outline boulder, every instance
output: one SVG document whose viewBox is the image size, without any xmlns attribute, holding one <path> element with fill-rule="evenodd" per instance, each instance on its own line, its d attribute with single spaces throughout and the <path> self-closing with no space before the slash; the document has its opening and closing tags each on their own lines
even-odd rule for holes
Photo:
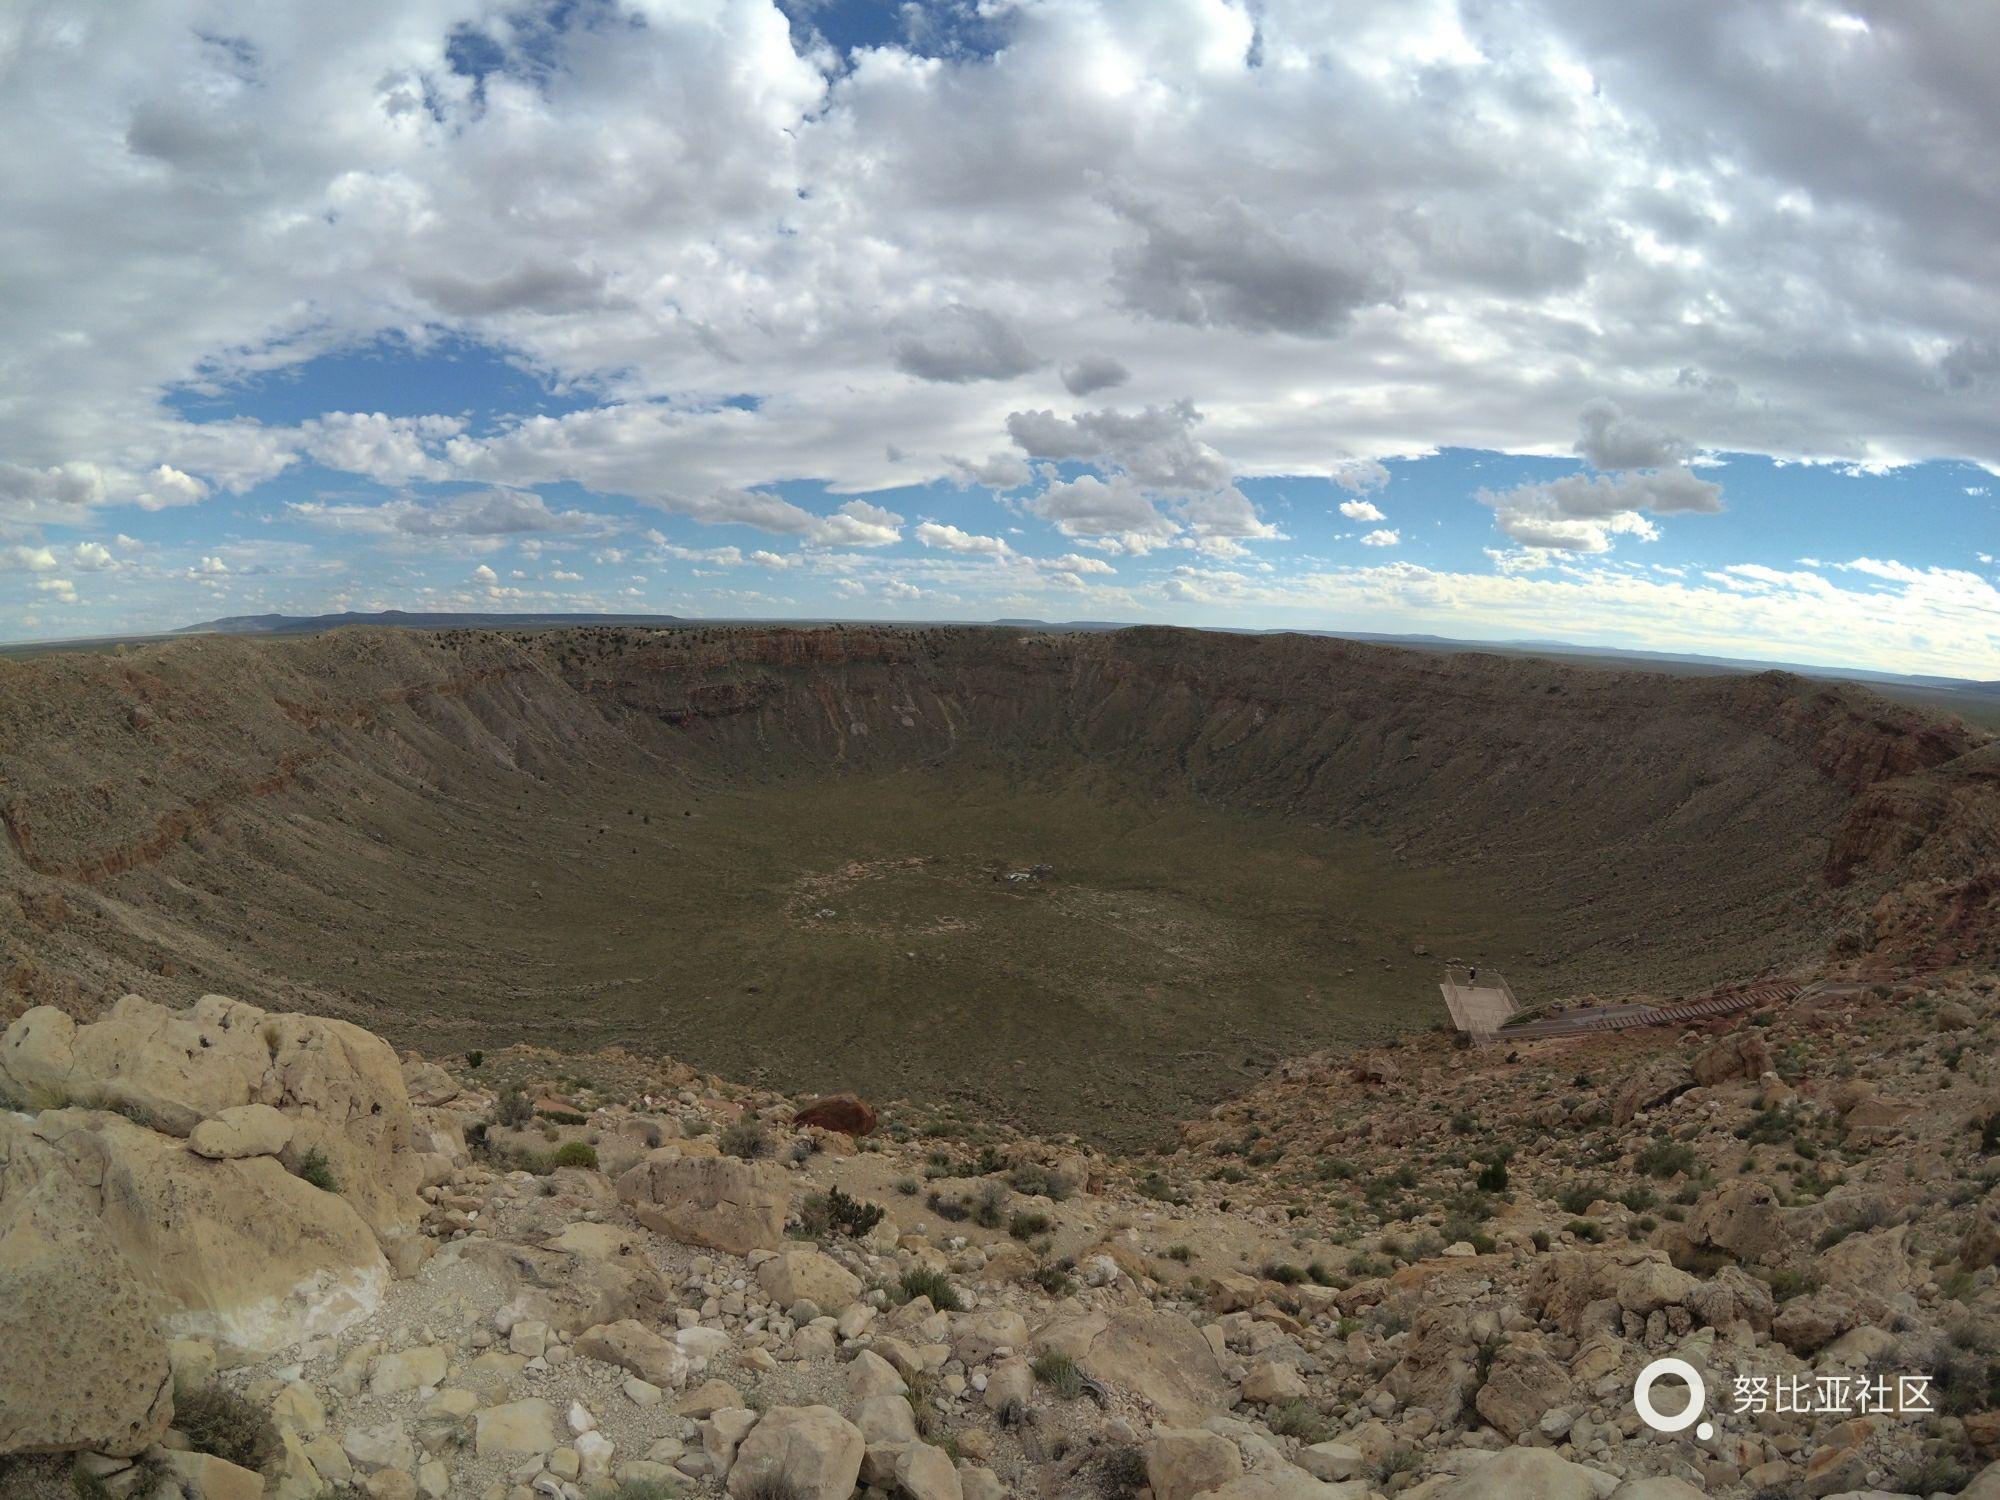
<svg viewBox="0 0 2000 1500">
<path fill-rule="evenodd" d="M 1723 1038 L 1695 1055 L 1690 1070 L 1697 1085 L 1708 1086 L 1739 1079 L 1755 1081 L 1774 1068 L 1773 1056 L 1759 1029 L 1746 1028 Z"/>
<path fill-rule="evenodd" d="M 811 1126 L 855 1137 L 870 1135 L 877 1126 L 876 1112 L 867 1103 L 851 1093 L 843 1093 L 820 1098 L 797 1114 L 793 1123 L 801 1127 Z"/>
<path fill-rule="evenodd" d="M 1615 1297 L 1621 1309 L 1642 1317 L 1664 1307 L 1682 1305 L 1701 1284 L 1697 1278 L 1674 1267 L 1662 1260 L 1647 1260 L 1629 1269 L 1616 1282 Z"/>
<path fill-rule="evenodd" d="M 1402 1357 L 1384 1379 L 1388 1388 L 1405 1406 L 1422 1406 L 1430 1410 L 1443 1425 L 1457 1422 L 1473 1377 L 1471 1362 L 1472 1340 L 1463 1309 L 1429 1303 L 1420 1310 L 1404 1342 Z"/>
<path fill-rule="evenodd" d="M 810 1301 L 826 1313 L 836 1313 L 860 1296 L 862 1285 L 860 1280 L 823 1252 L 808 1249 L 784 1251 L 761 1264 L 756 1271 L 758 1282 L 768 1296 L 782 1308 L 803 1300 Z"/>
<path fill-rule="evenodd" d="M 1104 1385 L 1121 1388 L 1152 1403 L 1166 1421 L 1176 1426 L 1197 1426 L 1209 1412 L 1224 1404 L 1228 1387 L 1213 1349 L 1193 1323 L 1181 1315 L 1141 1306 L 1100 1313 L 1061 1317 L 1036 1332 L 1033 1341 L 1039 1348 L 1067 1353 L 1086 1376 Z"/>
<path fill-rule="evenodd" d="M 380 1396 L 437 1386 L 443 1382 L 447 1371 L 447 1354 L 441 1346 L 425 1346 L 381 1355 L 373 1362 L 369 1377 L 370 1395 Z"/>
<path fill-rule="evenodd" d="M 1511 1337 L 1496 1355 L 1473 1404 L 1483 1418 L 1510 1440 L 1535 1426 L 1551 1408 L 1560 1404 L 1570 1391 L 1566 1368 L 1549 1353 L 1540 1334 L 1521 1334 Z"/>
<path fill-rule="evenodd" d="M 1610 1475 L 1565 1460 L 1548 1449 L 1516 1447 L 1477 1460 L 1461 1474 L 1425 1496 L 1427 1500 L 1603 1500 L 1617 1485 Z"/>
<path fill-rule="evenodd" d="M 578 1354 L 621 1368 L 662 1389 L 679 1388 L 687 1378 L 690 1362 L 678 1345 L 633 1319 L 625 1319 L 589 1328 L 576 1339 L 575 1347 Z"/>
<path fill-rule="evenodd" d="M 165 1301 L 111 1242 L 83 1189 L 59 1172 L 15 1188 L 9 1167 L 0 1167 L 0 1352 L 0 1440 L 0 1455 L 86 1449 L 124 1456 L 138 1453 L 166 1433 L 172 1410 L 170 1366 L 163 1326 Z"/>
<path fill-rule="evenodd" d="M 785 1494 L 796 1500 L 847 1500 L 854 1490 L 866 1448 L 861 1432 L 829 1406 L 817 1405 L 802 1407 L 778 1407 L 771 1409 L 740 1444 L 728 1474 L 727 1489 L 733 1500 L 755 1500 L 766 1495 Z"/>
<path fill-rule="evenodd" d="M 1366 1481 L 1328 1483 L 1315 1478 L 1302 1469 L 1287 1465 L 1254 1468 L 1208 1493 L 1215 1500 L 1372 1500 L 1376 1492 Z"/>
<path fill-rule="evenodd" d="M 255 1471 L 242 1468 L 219 1457 L 205 1453 L 172 1451 L 166 1454 L 166 1463 L 193 1500 L 262 1500 L 265 1488 L 264 1478 Z"/>
<path fill-rule="evenodd" d="M 555 1445 L 555 1412 L 548 1402 L 539 1398 L 531 1398 L 482 1409 L 474 1413 L 474 1448 L 479 1458 L 537 1456 L 546 1455 Z"/>
<path fill-rule="evenodd" d="M 275 1156 L 282 1152 L 291 1139 L 292 1123 L 282 1112 L 266 1104 L 248 1104 L 230 1108 L 196 1125 L 188 1138 L 189 1150 L 207 1159 L 226 1160 L 257 1156 Z"/>
<path fill-rule="evenodd" d="M 777 1250 L 783 1245 L 787 1194 L 776 1168 L 726 1157 L 687 1155 L 675 1144 L 653 1152 L 617 1179 L 619 1199 L 640 1223 L 678 1241 L 740 1255 L 756 1250 Z"/>
<path fill-rule="evenodd" d="M 3 1198 L 15 1184 L 56 1173 L 83 1187 L 109 1243 L 165 1300 L 165 1331 L 170 1337 L 207 1339 L 234 1353 L 262 1354 L 314 1336 L 338 1332 L 379 1306 L 391 1274 L 376 1237 L 345 1195 L 323 1191 L 293 1175 L 273 1156 L 214 1161 L 192 1153 L 184 1141 L 103 1112 L 62 1109 L 32 1117 L 0 1116 L 0 1157 L 8 1160 Z"/>
<path fill-rule="evenodd" d="M 961 1480 L 951 1458 L 944 1450 L 921 1442 L 914 1442 L 902 1446 L 895 1459 L 893 1474 L 895 1490 L 908 1500 L 963 1500 Z"/>
<path fill-rule="evenodd" d="M 409 1053 L 401 1060 L 400 1071 L 407 1097 L 412 1105 L 427 1108 L 443 1105 L 459 1097 L 462 1089 L 446 1070 L 414 1053 Z"/>
<path fill-rule="evenodd" d="M 1281 1361 L 1266 1361 L 1253 1366 L 1245 1375 L 1240 1385 L 1241 1395 L 1246 1402 L 1264 1405 L 1281 1405 L 1289 1401 L 1302 1398 L 1307 1394 L 1306 1381 L 1295 1365 Z"/>
<path fill-rule="evenodd" d="M 1676 1057 L 1661 1057 L 1646 1065 L 1626 1081 L 1613 1101 L 1612 1122 L 1618 1126 L 1626 1125 L 1639 1114 L 1668 1102 L 1696 1086 L 1696 1078 L 1687 1063 Z"/>
<path fill-rule="evenodd" d="M 164 1135 L 185 1139 L 203 1122 L 252 1103 L 273 1107 L 291 1122 L 284 1163 L 295 1170 L 310 1153 L 322 1155 L 351 1208 L 369 1227 L 392 1262 L 404 1263 L 403 1247 L 415 1241 L 422 1211 L 411 1109 L 395 1055 L 386 1043 L 359 1027 L 329 1018 L 266 1011 L 222 996 L 208 995 L 180 1012 L 128 994 L 97 1020 L 83 1025 L 52 1007 L 33 1007 L 0 1036 L 0 1090 L 48 1109 L 73 1104 L 112 1108 Z"/>
<path fill-rule="evenodd" d="M 1242 1473 L 1243 1463 L 1236 1445 L 1221 1435 L 1201 1429 L 1162 1429 L 1145 1446 L 1146 1478 L 1156 1500 L 1187 1500 L 1217 1489 Z"/>
<path fill-rule="evenodd" d="M 994 1306 L 980 1309 L 964 1318 L 958 1325 L 953 1343 L 953 1355 L 970 1367 L 987 1362 L 1002 1348 L 1017 1352 L 1027 1347 L 1029 1332 L 1024 1318 L 1018 1312 L 1002 1307 Z"/>
<path fill-rule="evenodd" d="M 1766 1182 L 1746 1178 L 1730 1183 L 1713 1198 L 1699 1206 L 1680 1229 L 1679 1246 L 1682 1256 L 1708 1251 L 1718 1251 L 1744 1263 L 1763 1263 L 1781 1259 L 1790 1244 L 1774 1189 Z"/>
</svg>

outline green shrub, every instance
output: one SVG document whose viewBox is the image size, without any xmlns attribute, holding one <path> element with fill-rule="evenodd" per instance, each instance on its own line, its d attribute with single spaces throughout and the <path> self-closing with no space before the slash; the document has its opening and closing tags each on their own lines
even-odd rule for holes
<svg viewBox="0 0 2000 1500">
<path fill-rule="evenodd" d="M 1094 1464 L 1095 1487 L 1102 1500 L 1129 1500 L 1148 1484 L 1147 1471 L 1143 1450 L 1134 1444 L 1117 1444 L 1104 1450 Z"/>
<path fill-rule="evenodd" d="M 518 1129 L 525 1125 L 534 1117 L 533 1103 L 518 1089 L 509 1089 L 497 1099 L 495 1107 L 495 1120 L 503 1126 Z"/>
<path fill-rule="evenodd" d="M 1298 1266 L 1285 1263 L 1266 1263 L 1261 1270 L 1261 1274 L 1264 1279 L 1288 1286 L 1300 1284 L 1307 1279 L 1306 1272 Z"/>
<path fill-rule="evenodd" d="M 1049 1231 L 1053 1222 L 1045 1212 L 1023 1210 L 1014 1212 L 1009 1220 L 1008 1231 L 1012 1238 L 1024 1241 L 1032 1239 Z"/>
<path fill-rule="evenodd" d="M 1269 1413 L 1267 1423 L 1271 1431 L 1281 1436 L 1290 1437 L 1309 1445 L 1326 1441 L 1333 1431 L 1331 1425 L 1320 1412 L 1303 1399 L 1295 1399 Z"/>
<path fill-rule="evenodd" d="M 1191 1247 L 1183 1243 L 1177 1243 L 1166 1248 L 1163 1253 L 1165 1257 L 1181 1264 L 1186 1264 L 1192 1259 L 1192 1252 Z"/>
<path fill-rule="evenodd" d="M 1484 1167 L 1478 1175 L 1476 1185 L 1480 1191 L 1488 1193 L 1498 1193 L 1506 1190 L 1509 1180 L 1508 1171 L 1505 1161 L 1495 1160 Z"/>
<path fill-rule="evenodd" d="M 552 1168 L 579 1168 L 596 1169 L 599 1164 L 598 1154 L 594 1146 L 582 1141 L 573 1141 L 565 1144 L 555 1151 L 550 1159 Z"/>
<path fill-rule="evenodd" d="M 723 1153 L 740 1159 L 751 1160 L 769 1155 L 772 1149 L 771 1139 L 764 1125 L 752 1115 L 727 1127 L 720 1135 L 718 1145 Z"/>
<path fill-rule="evenodd" d="M 801 1219 L 806 1232 L 816 1239 L 836 1235 L 855 1237 L 864 1236 L 881 1221 L 885 1212 L 881 1206 L 853 1198 L 836 1185 L 825 1194 L 809 1193 L 802 1204 Z"/>
<path fill-rule="evenodd" d="M 469 1069 L 478 1070 L 484 1063 L 484 1052 L 475 1048 L 466 1054 L 466 1061 Z"/>
<path fill-rule="evenodd" d="M 1652 1177 L 1665 1178 L 1677 1175 L 1692 1175 L 1697 1168 L 1697 1159 L 1692 1148 L 1680 1143 L 1664 1140 L 1657 1140 L 1650 1143 L 1638 1154 L 1637 1163 L 1639 1170 Z"/>
<path fill-rule="evenodd" d="M 1039 1164 L 1027 1163 L 1014 1167 L 1009 1174 L 1009 1182 L 1015 1191 L 1025 1196 L 1041 1196 L 1057 1202 L 1065 1201 L 1073 1192 L 1075 1185 L 1067 1176 Z"/>
<path fill-rule="evenodd" d="M 925 1267 L 912 1267 L 903 1273 L 898 1284 L 902 1295 L 901 1300 L 908 1301 L 921 1297 L 928 1297 L 935 1309 L 942 1311 L 963 1311 L 963 1305 L 956 1289 L 943 1272 Z"/>
<path fill-rule="evenodd" d="M 327 1157 L 319 1148 L 312 1148 L 300 1159 L 296 1175 L 309 1184 L 325 1192 L 336 1193 L 340 1191 L 339 1184 L 332 1171 Z"/>
<path fill-rule="evenodd" d="M 1071 1356 L 1058 1351 L 1050 1350 L 1037 1357 L 1031 1366 L 1036 1381 L 1048 1386 L 1055 1395 L 1062 1399 L 1074 1399 L 1084 1392 L 1086 1381 Z"/>
<path fill-rule="evenodd" d="M 279 1437 L 265 1410 L 219 1383 L 197 1388 L 175 1392 L 173 1426 L 187 1436 L 191 1449 L 215 1456 L 245 1469 L 256 1470 L 277 1453 Z"/>
</svg>

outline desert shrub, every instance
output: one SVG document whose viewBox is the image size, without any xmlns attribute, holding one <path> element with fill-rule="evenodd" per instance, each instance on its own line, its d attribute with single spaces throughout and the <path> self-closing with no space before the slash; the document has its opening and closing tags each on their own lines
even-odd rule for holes
<svg viewBox="0 0 2000 1500">
<path fill-rule="evenodd" d="M 339 1184 L 330 1167 L 329 1161 L 324 1152 L 317 1148 L 312 1148 L 301 1158 L 295 1174 L 309 1184 L 325 1192 L 336 1193 L 340 1191 Z"/>
<path fill-rule="evenodd" d="M 908 1301 L 927 1296 L 935 1309 L 942 1311 L 963 1311 L 963 1304 L 956 1289 L 943 1272 L 925 1267 L 912 1267 L 903 1273 L 898 1284 L 902 1301 Z"/>
<path fill-rule="evenodd" d="M 595 1169 L 599 1166 L 598 1153 L 593 1145 L 580 1141 L 572 1141 L 561 1146 L 550 1158 L 552 1167 L 557 1168 L 565 1167 Z"/>
<path fill-rule="evenodd" d="M 1188 1200 L 1184 1195 L 1177 1192 L 1158 1171 L 1148 1171 L 1134 1185 L 1134 1190 L 1142 1197 L 1176 1206 L 1185 1205 Z"/>
<path fill-rule="evenodd" d="M 485 1055 L 482 1050 L 475 1049 L 466 1053 L 466 1062 L 469 1069 L 478 1070 L 483 1064 Z"/>
<path fill-rule="evenodd" d="M 543 1119 L 558 1125 L 582 1126 L 588 1122 L 588 1116 L 574 1111 L 558 1109 L 548 1109 L 537 1112 Z"/>
<path fill-rule="evenodd" d="M 1568 1185 L 1556 1194 L 1556 1201 L 1567 1214 L 1578 1215 L 1584 1213 L 1591 1204 L 1611 1197 L 1610 1191 L 1602 1182 L 1588 1181 Z"/>
<path fill-rule="evenodd" d="M 509 1089 L 497 1099 L 495 1107 L 495 1120 L 503 1126 L 518 1129 L 525 1125 L 534 1117 L 533 1103 L 518 1089 Z"/>
<path fill-rule="evenodd" d="M 246 1469 L 257 1470 L 278 1451 L 279 1437 L 264 1409 L 223 1385 L 213 1384 L 175 1393 L 173 1425 L 187 1437 L 191 1448 L 217 1457 Z"/>
<path fill-rule="evenodd" d="M 1333 1431 L 1332 1426 L 1319 1411 L 1303 1399 L 1296 1399 L 1268 1414 L 1267 1423 L 1271 1431 L 1281 1436 L 1294 1438 L 1305 1444 L 1316 1444 L 1327 1440 Z"/>
<path fill-rule="evenodd" d="M 762 1122 L 753 1117 L 745 1117 L 722 1131 L 718 1141 L 719 1147 L 723 1153 L 740 1159 L 751 1160 L 769 1155 L 772 1149 L 770 1135 Z"/>
<path fill-rule="evenodd" d="M 1052 1226 L 1050 1215 L 1037 1211 L 1022 1210 L 1013 1213 L 1008 1224 L 1008 1232 L 1012 1238 L 1023 1241 L 1030 1240 L 1049 1231 Z"/>
<path fill-rule="evenodd" d="M 1600 1243 L 1604 1237 L 1603 1226 L 1594 1220 L 1580 1218 L 1571 1220 L 1566 1226 L 1567 1231 L 1578 1239 L 1590 1243 Z"/>
<path fill-rule="evenodd" d="M 1667 1178 L 1678 1174 L 1691 1175 L 1696 1169 L 1697 1161 L 1694 1151 L 1684 1144 L 1665 1140 L 1657 1140 L 1650 1143 L 1638 1154 L 1636 1162 L 1639 1169 L 1647 1175 L 1658 1178 Z"/>
<path fill-rule="evenodd" d="M 1037 1357 L 1031 1367 L 1036 1381 L 1049 1387 L 1052 1393 L 1062 1399 L 1074 1399 L 1084 1392 L 1085 1379 L 1072 1358 L 1065 1353 L 1050 1350 Z"/>
<path fill-rule="evenodd" d="M 1073 1259 L 1065 1258 L 1060 1261 L 1039 1263 L 1030 1276 L 1031 1280 L 1045 1292 L 1052 1296 L 1067 1296 L 1074 1288 L 1074 1283 L 1069 1273 L 1075 1267 Z"/>
<path fill-rule="evenodd" d="M 1765 1278 L 1775 1301 L 1783 1302 L 1815 1290 L 1818 1284 L 1816 1277 L 1810 1273 L 1786 1269 L 1779 1269 L 1769 1273 Z"/>
<path fill-rule="evenodd" d="M 836 1185 L 825 1194 L 810 1193 L 802 1203 L 801 1218 L 807 1233 L 816 1239 L 836 1235 L 855 1237 L 864 1235 L 882 1220 L 885 1212 L 881 1206 L 853 1198 Z"/>
<path fill-rule="evenodd" d="M 1306 1272 L 1298 1266 L 1286 1263 L 1266 1263 L 1261 1269 L 1262 1278 L 1287 1286 L 1300 1284 L 1307 1279 Z"/>
<path fill-rule="evenodd" d="M 898 1179 L 895 1184 L 896 1191 L 905 1196 L 914 1196 L 920 1191 L 920 1183 L 913 1177 L 904 1176 Z"/>
<path fill-rule="evenodd" d="M 1188 1264 L 1192 1258 L 1192 1250 L 1190 1246 L 1184 1243 L 1177 1243 L 1166 1248 L 1163 1254 L 1167 1258 L 1181 1264 Z"/>
<path fill-rule="evenodd" d="M 1009 1174 L 1009 1183 L 1015 1191 L 1025 1196 L 1041 1196 L 1057 1202 L 1065 1201 L 1074 1191 L 1074 1183 L 1065 1175 L 1036 1163 L 1024 1163 L 1013 1168 Z"/>
<path fill-rule="evenodd" d="M 999 1229 L 1005 1221 L 1005 1213 L 1010 1194 L 1005 1184 L 998 1182 L 988 1182 L 983 1184 L 974 1197 L 970 1211 L 972 1219 L 983 1228 Z"/>
<path fill-rule="evenodd" d="M 926 1197 L 926 1205 L 941 1218 L 949 1222 L 961 1222 L 969 1217 L 970 1212 L 964 1200 L 946 1197 L 934 1188 Z"/>
<path fill-rule="evenodd" d="M 1110 1447 L 1100 1455 L 1093 1466 L 1096 1490 L 1102 1500 L 1128 1500 L 1148 1485 L 1148 1476 L 1143 1450 L 1134 1444 L 1119 1444 Z"/>
<path fill-rule="evenodd" d="M 1343 1158 L 1331 1157 L 1321 1159 L 1315 1169 L 1315 1175 L 1321 1181 L 1350 1180 L 1356 1176 L 1358 1170 L 1354 1163 Z"/>
<path fill-rule="evenodd" d="M 1506 1190 L 1509 1179 L 1506 1163 L 1501 1160 L 1495 1160 L 1484 1167 L 1478 1175 L 1476 1185 L 1481 1192 L 1496 1193 Z"/>
<path fill-rule="evenodd" d="M 1916 1462 L 1906 1465 L 1898 1471 L 1894 1484 L 1898 1492 L 1916 1495 L 1955 1494 L 1970 1482 L 1973 1474 L 1961 1462 L 1945 1453 L 1933 1453 Z"/>
</svg>

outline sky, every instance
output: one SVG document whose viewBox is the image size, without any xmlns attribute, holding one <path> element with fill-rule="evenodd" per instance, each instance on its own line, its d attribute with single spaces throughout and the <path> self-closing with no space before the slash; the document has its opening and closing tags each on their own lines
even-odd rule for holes
<svg viewBox="0 0 2000 1500">
<path fill-rule="evenodd" d="M 1601 0 L 348 0 L 336 6 L 137 0 L 0 0 L 0 640 L 142 632 L 233 614 L 381 609 L 659 612 L 715 618 L 1115 620 L 1544 640 L 2000 680 L 2000 8 L 1959 1 Z"/>
</svg>

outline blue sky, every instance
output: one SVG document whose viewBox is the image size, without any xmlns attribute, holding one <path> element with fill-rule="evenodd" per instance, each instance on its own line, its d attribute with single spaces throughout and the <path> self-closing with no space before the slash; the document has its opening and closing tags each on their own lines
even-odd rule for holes
<svg viewBox="0 0 2000 1500">
<path fill-rule="evenodd" d="M 1439 0 L 1397 6 L 1061 0 L 907 6 L 756 0 L 363 3 L 331 20 L 205 0 L 135 6 L 124 22 L 50 14 L 22 31 L 0 122 L 5 304 L 0 306 L 0 639 L 154 630 L 225 614 L 388 608 L 890 619 L 1080 618 L 1532 638 L 2000 679 L 2000 306 L 1987 241 L 1995 188 L 1951 164 L 1992 144 L 1993 102 L 1939 61 L 1984 53 L 1991 19 L 1690 5 L 1672 25 L 1551 1 L 1496 14 Z"/>
</svg>

